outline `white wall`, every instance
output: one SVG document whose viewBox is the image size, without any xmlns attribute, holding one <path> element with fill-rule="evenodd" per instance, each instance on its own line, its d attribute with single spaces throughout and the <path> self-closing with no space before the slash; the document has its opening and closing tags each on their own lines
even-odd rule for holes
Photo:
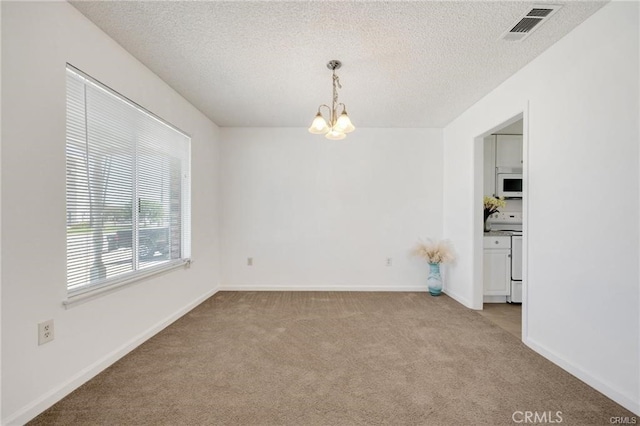
<svg viewBox="0 0 640 426">
<path fill-rule="evenodd" d="M 2 355 L 2 341 L 1 318 L 0 321 L 0 423 L 1 425 L 3 416 L 2 405 L 2 388 L 1 384 L 2 380 Z M 0 318 L 2 310 L 1 307 L 2 301 L 1 297 L 2 289 L 2 272 L 1 268 L 2 260 L 2 246 L 0 243 Z M 1 173 L 1 146 L 2 136 L 0 133 L 0 189 L 2 184 Z M 0 6 L 0 34 L 2 34 L 2 9 Z M 0 198 L 0 224 L 2 220 L 2 208 L 1 195 Z M 2 102 L 0 102 L 0 125 L 2 122 Z M 0 53 L 0 77 L 1 77 L 2 56 Z M 2 227 L 0 226 L 0 242 L 2 237 Z M 2 83 L 0 78 L 0 93 L 2 93 Z M 1 41 L 0 39 L 0 51 L 1 53 Z"/>
<path fill-rule="evenodd" d="M 525 184 L 528 188 L 528 197 L 525 201 L 525 248 L 528 258 L 525 274 L 525 343 L 626 407 L 640 414 L 639 285 L 639 103 L 639 5 L 635 2 L 612 2 L 606 6 L 447 126 L 444 131 L 444 234 L 452 237 L 461 255 L 458 265 L 449 272 L 450 291 L 469 307 L 480 308 L 482 299 L 475 287 L 481 278 L 478 245 L 482 227 L 474 172 L 478 149 L 474 139 L 521 112 L 525 112 Z"/>
<path fill-rule="evenodd" d="M 309 134 L 305 128 L 256 128 L 252 129 L 222 128 L 221 133 L 222 181 L 222 274 L 221 285 L 227 289 L 348 290 L 426 290 L 427 263 L 408 254 L 420 237 L 440 237 L 442 220 L 442 130 L 428 129 L 358 129 L 342 141 L 330 141 L 321 136 Z M 253 257 L 254 266 L 247 266 L 247 257 Z M 385 265 L 387 257 L 393 259 L 391 268 Z"/>
<path fill-rule="evenodd" d="M 2 263 L 2 245 L 0 244 L 0 425 L 2 422 L 3 414 L 1 401 L 2 401 L 2 362 L 2 334 L 1 323 L 2 301 L 1 297 L 2 289 L 2 271 L 1 267 Z M 2 136 L 0 133 L 0 189 L 2 184 L 1 171 L 1 163 L 2 165 L 1 156 Z M 2 34 L 2 7 L 0 7 L 0 34 Z M 0 194 L 0 225 L 2 221 L 2 198 Z M 2 122 L 2 102 L 0 102 L 0 126 Z M 2 55 L 0 54 L 0 76 L 1 78 Z M 0 243 L 2 237 L 2 226 L 0 226 Z M 0 93 L 2 93 L 2 83 L 0 78 Z M 0 53 L 2 49 L 1 46 L 1 36 L 0 39 Z"/>
<path fill-rule="evenodd" d="M 215 291 L 218 280 L 218 205 L 217 198 L 218 128 L 66 2 L 2 2 L 2 261 L 2 396 L 3 424 L 22 423 L 35 415 Z M 172 271 L 65 310 L 61 304 L 66 295 L 65 200 L 65 62 L 70 63 L 164 118 L 192 136 L 193 264 L 190 269 Z M 55 319 L 55 341 L 42 346 L 37 346 L 37 323 L 50 318 Z"/>
</svg>

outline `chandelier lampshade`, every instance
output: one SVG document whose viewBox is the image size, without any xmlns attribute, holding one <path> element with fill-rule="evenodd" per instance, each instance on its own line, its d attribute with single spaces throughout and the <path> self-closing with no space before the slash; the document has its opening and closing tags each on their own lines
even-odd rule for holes
<svg viewBox="0 0 640 426">
<path fill-rule="evenodd" d="M 335 129 L 344 133 L 349 133 L 356 129 L 355 128 L 351 122 L 347 114 L 346 109 L 338 118 L 335 125 Z"/>
<path fill-rule="evenodd" d="M 320 112 L 318 112 L 311 125 L 308 132 L 315 134 L 325 134 L 330 130 L 328 125 L 326 121 Z"/>
<path fill-rule="evenodd" d="M 333 129 L 328 132 L 325 135 L 326 138 L 332 140 L 340 140 L 346 138 L 346 134 L 338 130 Z"/>
</svg>

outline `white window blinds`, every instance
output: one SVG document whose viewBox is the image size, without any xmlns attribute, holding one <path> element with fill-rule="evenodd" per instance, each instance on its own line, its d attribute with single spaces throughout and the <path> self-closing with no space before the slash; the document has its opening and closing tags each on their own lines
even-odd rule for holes
<svg viewBox="0 0 640 426">
<path fill-rule="evenodd" d="M 67 74 L 66 204 L 67 208 L 67 288 L 70 296 L 128 281 L 157 270 L 172 267 L 190 258 L 190 137 L 103 85 L 68 65 Z"/>
</svg>

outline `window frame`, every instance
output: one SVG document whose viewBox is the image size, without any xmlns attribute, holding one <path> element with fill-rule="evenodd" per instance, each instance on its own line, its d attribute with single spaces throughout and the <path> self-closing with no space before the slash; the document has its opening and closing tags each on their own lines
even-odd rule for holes
<svg viewBox="0 0 640 426">
<path fill-rule="evenodd" d="M 190 135 L 125 96 L 68 63 L 65 70 L 65 80 L 69 78 L 69 73 L 74 74 L 81 80 L 87 80 L 82 83 L 84 87 L 90 85 L 105 92 L 123 102 L 128 108 L 132 108 L 132 114 L 142 113 L 150 119 L 154 120 L 185 138 L 185 147 L 179 147 L 185 151 L 178 159 L 181 160 L 180 173 L 187 176 L 180 176 L 180 256 L 174 259 L 170 258 L 157 265 L 141 268 L 138 243 L 141 226 L 138 216 L 140 203 L 138 192 L 143 176 L 139 171 L 140 161 L 139 152 L 143 142 L 137 137 L 132 139 L 133 150 L 131 160 L 135 171 L 131 177 L 135 201 L 131 205 L 132 216 L 131 221 L 132 234 L 131 243 L 131 260 L 132 270 L 120 273 L 110 278 L 106 277 L 92 284 L 91 279 L 74 288 L 70 288 L 69 273 L 69 169 L 69 153 L 70 149 L 69 134 L 69 109 L 65 114 L 65 203 L 66 219 L 65 223 L 66 283 L 66 298 L 62 303 L 67 307 L 148 278 L 181 267 L 189 267 L 191 263 L 191 245 L 192 241 L 191 222 L 191 208 L 192 204 L 191 191 L 191 151 L 192 139 Z M 88 148 L 84 150 L 85 161 L 89 162 L 91 142 L 87 139 Z M 66 86 L 65 99 L 69 103 L 69 90 L 67 82 Z M 85 103 L 84 118 L 86 123 L 88 113 Z M 172 159 L 167 153 L 165 158 Z M 171 232 L 170 224 L 167 231 Z"/>
</svg>

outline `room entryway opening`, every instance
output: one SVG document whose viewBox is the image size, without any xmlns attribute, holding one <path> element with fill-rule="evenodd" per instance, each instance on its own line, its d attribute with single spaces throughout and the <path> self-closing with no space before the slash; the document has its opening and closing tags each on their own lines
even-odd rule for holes
<svg viewBox="0 0 640 426">
<path fill-rule="evenodd" d="M 526 236 L 526 175 L 525 152 L 526 126 L 525 113 L 520 113 L 490 130 L 476 139 L 475 174 L 477 184 L 475 188 L 476 216 L 481 224 L 477 231 L 474 257 L 477 265 L 475 285 L 476 300 L 481 301 L 482 310 L 480 314 L 496 325 L 521 339 L 523 335 L 523 307 L 526 307 L 524 268 L 525 259 L 523 247 Z"/>
</svg>

